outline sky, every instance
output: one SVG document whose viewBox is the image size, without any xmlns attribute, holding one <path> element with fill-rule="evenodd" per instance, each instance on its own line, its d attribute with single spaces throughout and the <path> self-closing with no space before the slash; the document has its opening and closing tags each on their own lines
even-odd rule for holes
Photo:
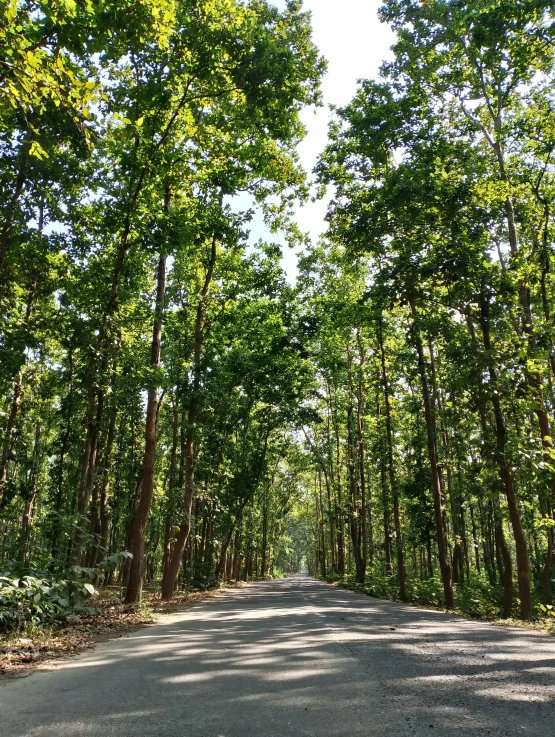
<svg viewBox="0 0 555 737">
<path fill-rule="evenodd" d="M 355 95 L 358 79 L 377 77 L 381 63 L 391 57 L 390 48 L 395 38 L 389 27 L 380 23 L 378 19 L 378 9 L 382 0 L 304 0 L 304 8 L 312 13 L 313 41 L 328 62 L 328 70 L 322 85 L 324 107 L 303 111 L 302 119 L 308 130 L 307 136 L 298 148 L 301 164 L 308 173 L 312 172 L 318 157 L 326 145 L 328 124 L 330 117 L 329 105 L 344 106 Z M 326 228 L 325 217 L 327 205 L 326 200 L 308 204 L 296 212 L 297 223 L 301 230 L 310 234 L 312 241 L 316 242 Z M 298 253 L 284 245 L 283 266 L 290 281 L 295 281 Z M 260 218 L 256 217 L 252 224 L 251 239 L 255 241 L 261 238 L 272 241 L 284 242 L 279 238 L 269 234 Z M 278 7 L 283 8 L 286 0 L 273 0 Z"/>
</svg>

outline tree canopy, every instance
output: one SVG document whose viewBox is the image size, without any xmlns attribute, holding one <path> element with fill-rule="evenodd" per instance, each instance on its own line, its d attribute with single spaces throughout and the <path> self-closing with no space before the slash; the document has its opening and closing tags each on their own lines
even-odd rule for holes
<svg viewBox="0 0 555 737">
<path fill-rule="evenodd" d="M 250 241 L 253 204 L 292 245 L 304 240 L 294 219 L 294 205 L 311 196 L 296 150 L 306 131 L 299 116 L 305 107 L 321 104 L 320 82 L 327 65 L 312 41 L 310 18 L 299 0 L 289 0 L 282 12 L 265 0 L 143 0 L 133 3 L 8 1 L 0 25 L 0 431 L 0 557 L 6 592 L 21 573 L 60 578 L 88 576 L 122 588 L 127 603 L 140 602 L 145 584 L 169 600 L 179 586 L 270 576 L 300 570 L 348 582 L 371 593 L 489 616 L 530 618 L 551 608 L 555 514 L 553 216 L 555 185 L 555 22 L 550 2 L 385 0 L 379 14 L 396 32 L 393 60 L 383 64 L 379 79 L 361 79 L 352 102 L 332 112 L 328 142 L 314 173 L 330 196 L 326 232 L 303 252 L 296 286 L 286 280 L 278 244 Z"/>
</svg>

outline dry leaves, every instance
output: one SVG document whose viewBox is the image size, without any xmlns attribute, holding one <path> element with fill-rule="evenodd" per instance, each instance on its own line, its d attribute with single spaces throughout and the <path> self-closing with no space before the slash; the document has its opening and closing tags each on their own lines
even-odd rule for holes
<svg viewBox="0 0 555 737">
<path fill-rule="evenodd" d="M 163 602 L 157 595 L 149 594 L 142 606 L 114 603 L 114 597 L 94 601 L 96 613 L 89 615 L 80 615 L 79 621 L 67 622 L 54 627 L 39 629 L 21 634 L 0 635 L 0 675 L 9 676 L 23 675 L 31 669 L 50 660 L 63 658 L 77 653 L 85 649 L 94 647 L 96 643 L 119 637 L 131 631 L 155 622 L 158 614 L 169 614 L 189 608 L 193 603 L 207 599 L 214 595 L 217 591 L 180 593 L 170 602 Z"/>
</svg>

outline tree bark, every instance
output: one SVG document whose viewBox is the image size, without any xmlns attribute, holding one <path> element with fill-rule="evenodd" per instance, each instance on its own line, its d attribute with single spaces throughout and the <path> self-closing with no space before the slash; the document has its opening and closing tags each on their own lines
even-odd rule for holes
<svg viewBox="0 0 555 737">
<path fill-rule="evenodd" d="M 349 486 L 350 504 L 349 524 L 350 528 L 353 554 L 355 562 L 357 582 L 364 583 L 366 570 L 366 562 L 362 553 L 362 531 L 355 473 L 354 440 L 354 409 L 353 405 L 354 399 L 352 372 L 352 357 L 349 350 L 348 359 L 349 401 L 347 412 L 347 455 Z"/>
<path fill-rule="evenodd" d="M 387 454 L 384 452 L 382 439 L 380 436 L 379 449 L 379 456 L 380 476 L 382 492 L 382 506 L 383 516 L 384 538 L 385 574 L 391 576 L 393 571 L 392 564 L 391 538 L 390 529 L 390 505 L 387 481 Z M 376 414 L 379 428 L 381 425 L 382 410 L 379 393 L 379 388 L 376 388 Z"/>
<path fill-rule="evenodd" d="M 326 550 L 326 544 L 324 520 L 324 508 L 323 504 L 322 481 L 320 468 L 318 470 L 318 477 L 317 481 L 318 485 L 318 494 L 316 502 L 320 509 L 319 518 L 320 534 L 322 555 L 321 562 L 321 574 L 324 579 L 327 575 Z"/>
<path fill-rule="evenodd" d="M 175 588 L 183 554 L 188 540 L 191 527 L 191 514 L 194 495 L 195 457 L 195 426 L 197 415 L 200 384 L 200 367 L 204 335 L 203 326 L 205 305 L 208 292 L 213 276 L 217 254 L 217 240 L 215 234 L 212 239 L 211 252 L 207 270 L 196 313 L 194 333 L 193 366 L 193 384 L 187 419 L 186 444 L 185 492 L 184 505 L 184 519 L 180 526 L 174 549 L 168 559 L 162 585 L 162 598 L 168 600 L 172 598 Z"/>
<path fill-rule="evenodd" d="M 43 428 L 41 422 L 38 422 L 36 426 L 32 463 L 29 478 L 28 488 L 25 495 L 25 503 L 20 536 L 20 543 L 19 558 L 21 562 L 25 563 L 27 559 L 29 537 L 30 535 L 32 514 L 37 492 L 37 487 L 38 475 L 40 470 L 41 448 L 40 446 Z"/>
<path fill-rule="evenodd" d="M 357 331 L 357 339 L 359 350 L 359 377 L 357 391 L 357 428 L 358 456 L 361 498 L 362 536 L 362 555 L 365 562 L 369 561 L 371 566 L 373 562 L 372 517 L 372 508 L 367 499 L 365 457 L 364 430 L 364 398 L 363 375 L 365 361 L 364 348 L 360 331 Z M 369 541 L 368 530 L 370 533 L 370 539 Z M 368 517 L 370 523 L 368 526 Z"/>
<path fill-rule="evenodd" d="M 381 374 L 384 397 L 386 429 L 387 445 L 387 453 L 390 487 L 392 492 L 394 507 L 394 520 L 396 535 L 397 568 L 400 586 L 400 597 L 403 602 L 407 601 L 406 582 L 406 570 L 404 562 L 404 551 L 400 515 L 400 506 L 399 491 L 394 462 L 390 392 L 383 337 L 381 318 L 378 330 L 378 339 L 381 363 Z"/>
<path fill-rule="evenodd" d="M 145 535 L 154 489 L 156 447 L 157 443 L 156 432 L 156 423 L 158 407 L 158 394 L 156 386 L 151 386 L 148 391 L 147 410 L 145 426 L 145 447 L 142 467 L 143 471 L 139 503 L 132 525 L 130 540 L 130 551 L 133 556 L 130 566 L 125 599 L 126 603 L 136 603 L 140 601 L 142 594 L 144 557 Z M 150 362 L 152 371 L 156 372 L 160 365 L 166 274 L 166 255 L 161 252 L 158 262 L 156 279 L 157 287 Z M 169 189 L 166 195 L 166 212 L 169 207 Z M 156 376 L 150 380 L 156 383 Z"/>
<path fill-rule="evenodd" d="M 117 406 L 114 399 L 110 408 L 108 429 L 99 476 L 97 482 L 99 486 L 93 507 L 91 503 L 91 530 L 96 535 L 89 562 L 89 567 L 95 567 L 100 555 L 106 555 L 109 523 L 108 516 L 108 495 L 110 484 L 110 475 L 112 463 L 112 457 L 116 426 L 117 414 Z M 116 374 L 114 366 L 111 385 L 112 397 L 114 397 Z"/>
<path fill-rule="evenodd" d="M 532 615 L 532 605 L 530 585 L 530 567 L 527 546 L 512 474 L 506 452 L 507 438 L 505 422 L 500 399 L 500 389 L 497 374 L 497 369 L 493 361 L 490 331 L 489 301 L 485 292 L 484 283 L 480 293 L 480 323 L 490 378 L 491 398 L 494 412 L 496 436 L 496 453 L 499 470 L 507 501 L 515 543 L 516 551 L 518 584 L 520 600 L 520 615 L 522 619 L 530 619 Z"/>
<path fill-rule="evenodd" d="M 413 334 L 417 352 L 419 373 L 420 375 L 427 435 L 428 453 L 432 478 L 435 522 L 439 561 L 444 591 L 445 605 L 448 610 L 454 608 L 454 598 L 452 584 L 444 517 L 443 498 L 437 455 L 435 431 L 435 425 L 433 416 L 422 340 L 419 328 L 419 315 L 414 299 L 409 296 L 409 303 L 413 319 Z"/>
<path fill-rule="evenodd" d="M 18 417 L 23 389 L 23 365 L 17 375 L 14 385 L 11 405 L 0 457 L 0 509 L 1 509 L 8 473 L 8 467 L 12 451 L 17 419 Z M 24 320 L 24 328 L 27 329 L 30 324 L 37 296 L 38 280 L 35 278 L 30 288 L 28 296 Z M 44 220 L 43 209 L 41 206 L 39 222 L 39 234 L 42 235 Z M 25 363 L 24 356 L 21 363 Z"/>
</svg>

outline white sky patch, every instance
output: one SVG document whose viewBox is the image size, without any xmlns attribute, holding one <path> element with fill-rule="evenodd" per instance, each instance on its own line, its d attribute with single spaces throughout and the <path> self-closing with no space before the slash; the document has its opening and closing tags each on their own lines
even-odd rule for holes
<svg viewBox="0 0 555 737">
<path fill-rule="evenodd" d="M 390 48 L 396 38 L 389 27 L 380 23 L 377 15 L 381 0 L 318 0 L 304 0 L 304 8 L 312 13 L 313 38 L 314 42 L 328 62 L 328 71 L 322 83 L 324 107 L 302 112 L 302 119 L 308 130 L 307 136 L 299 147 L 300 162 L 310 174 L 327 142 L 327 133 L 330 116 L 329 105 L 344 106 L 351 100 L 357 90 L 357 80 L 365 78 L 377 78 L 382 61 L 393 58 Z M 327 199 L 306 205 L 296 210 L 297 223 L 301 230 L 309 234 L 315 243 L 326 228 L 325 218 L 327 207 Z M 284 239 L 269 232 L 258 212 L 251 224 L 251 242 L 263 241 L 284 243 Z M 294 283 L 297 273 L 297 261 L 299 253 L 284 246 L 283 266 L 290 281 Z M 273 0 L 281 10 L 285 5 L 285 0 Z"/>
</svg>

